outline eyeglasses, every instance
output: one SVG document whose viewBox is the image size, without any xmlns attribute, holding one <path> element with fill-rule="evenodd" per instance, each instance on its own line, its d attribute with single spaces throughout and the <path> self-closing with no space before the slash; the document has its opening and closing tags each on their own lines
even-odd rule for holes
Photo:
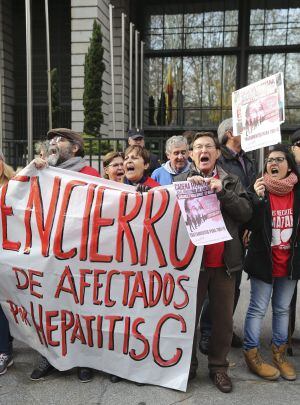
<svg viewBox="0 0 300 405">
<path fill-rule="evenodd" d="M 49 143 L 51 144 L 56 143 L 68 141 L 67 140 L 65 137 L 61 136 L 55 136 L 51 139 L 50 139 Z"/>
<path fill-rule="evenodd" d="M 267 158 L 265 161 L 265 163 L 273 163 L 273 162 L 277 163 L 281 163 L 287 159 L 284 157 L 277 157 L 275 158 Z"/>
<path fill-rule="evenodd" d="M 114 163 L 110 164 L 106 167 L 110 167 L 115 168 L 119 167 L 123 168 L 123 163 Z"/>
<path fill-rule="evenodd" d="M 204 148 L 207 150 L 211 150 L 216 148 L 216 146 L 214 145 L 209 144 L 205 145 L 202 145 L 200 144 L 195 146 L 194 145 L 193 150 L 200 151 L 204 150 Z"/>
</svg>

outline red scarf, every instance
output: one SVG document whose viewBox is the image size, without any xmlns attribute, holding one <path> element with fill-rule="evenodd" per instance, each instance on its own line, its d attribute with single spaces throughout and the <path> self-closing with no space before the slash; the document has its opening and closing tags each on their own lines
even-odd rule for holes
<svg viewBox="0 0 300 405">
<path fill-rule="evenodd" d="M 272 178 L 269 174 L 265 173 L 263 177 L 264 177 L 264 182 L 267 190 L 271 193 L 276 195 L 281 196 L 285 195 L 289 193 L 293 190 L 294 186 L 298 181 L 296 174 L 292 172 L 286 178 L 282 179 L 278 179 Z"/>
</svg>

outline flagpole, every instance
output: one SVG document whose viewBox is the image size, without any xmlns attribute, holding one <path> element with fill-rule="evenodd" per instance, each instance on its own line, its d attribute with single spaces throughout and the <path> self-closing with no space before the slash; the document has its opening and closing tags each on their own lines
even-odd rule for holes
<svg viewBox="0 0 300 405">
<path fill-rule="evenodd" d="M 46 39 L 47 59 L 47 68 L 48 88 L 48 111 L 49 128 L 50 130 L 53 126 L 52 121 L 52 108 L 51 79 L 51 72 L 50 53 L 50 49 L 49 28 L 49 17 L 48 0 L 45 0 L 45 11 L 46 31 Z"/>
<path fill-rule="evenodd" d="M 129 50 L 129 129 L 133 128 L 132 127 L 132 86 L 133 62 L 133 30 L 134 24 L 130 22 L 130 31 Z"/>
<path fill-rule="evenodd" d="M 33 131 L 32 108 L 32 75 L 31 44 L 31 0 L 25 0 L 25 6 L 26 28 L 26 59 L 27 81 L 27 132 L 28 154 L 28 162 L 33 159 Z"/>
<path fill-rule="evenodd" d="M 135 31 L 135 127 L 138 127 L 138 39 L 139 33 L 136 29 Z"/>
<path fill-rule="evenodd" d="M 141 53 L 140 56 L 140 127 L 141 129 L 143 128 L 143 124 L 144 106 L 144 43 L 142 40 L 140 44 L 141 45 L 140 52 Z"/>
<path fill-rule="evenodd" d="M 124 138 L 125 134 L 125 20 L 126 16 L 122 11 L 121 29 L 122 33 L 121 46 L 121 53 L 122 53 L 121 57 L 121 61 L 122 67 L 121 65 L 122 85 L 122 135 Z"/>
<path fill-rule="evenodd" d="M 112 109 L 112 126 L 113 138 L 116 138 L 115 117 L 115 97 L 114 91 L 115 93 L 114 72 L 114 60 L 113 39 L 113 16 L 112 11 L 114 7 L 112 4 L 109 4 L 109 17 L 110 37 L 110 52 L 111 72 L 111 89 Z M 114 141 L 114 150 L 116 150 L 116 144 Z"/>
</svg>

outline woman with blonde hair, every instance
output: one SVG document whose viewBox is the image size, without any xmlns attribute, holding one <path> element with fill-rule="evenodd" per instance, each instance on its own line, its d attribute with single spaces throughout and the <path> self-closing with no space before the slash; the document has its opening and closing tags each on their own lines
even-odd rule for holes
<svg viewBox="0 0 300 405">
<path fill-rule="evenodd" d="M 122 152 L 115 152 L 113 151 L 106 154 L 103 159 L 104 174 L 104 178 L 118 182 L 123 182 L 124 174 L 125 174 L 123 165 L 124 163 L 124 153 Z"/>
<path fill-rule="evenodd" d="M 12 343 L 13 339 L 11 335 L 10 336 L 9 325 L 7 319 L 2 309 L 0 304 L 0 376 L 6 373 L 8 367 L 13 364 L 12 349 Z M 14 170 L 8 165 L 5 162 L 4 155 L 0 149 L 0 187 L 6 184 L 14 175 Z"/>
</svg>

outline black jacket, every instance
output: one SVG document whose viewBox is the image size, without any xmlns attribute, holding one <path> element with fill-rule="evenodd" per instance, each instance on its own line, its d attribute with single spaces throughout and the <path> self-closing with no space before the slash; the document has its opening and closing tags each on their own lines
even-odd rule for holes
<svg viewBox="0 0 300 405">
<path fill-rule="evenodd" d="M 245 189 L 246 189 L 255 181 L 256 177 L 256 172 L 254 163 L 247 156 L 243 150 L 240 155 L 243 157 L 246 172 L 242 165 L 237 156 L 234 156 L 230 150 L 225 146 L 221 146 L 221 155 L 218 160 L 218 164 L 227 172 L 234 175 L 238 176 L 241 182 Z"/>
<path fill-rule="evenodd" d="M 217 165 L 217 171 L 223 186 L 223 190 L 217 194 L 222 214 L 226 227 L 233 240 L 225 241 L 224 256 L 224 262 L 227 268 L 228 272 L 240 271 L 243 267 L 243 250 L 239 236 L 239 228 L 242 223 L 250 220 L 252 213 L 252 208 L 247 194 L 238 178 L 231 174 L 226 173 L 221 167 Z M 190 171 L 185 173 L 180 174 L 174 177 L 174 181 L 184 181 L 189 177 L 200 174 L 195 169 L 194 165 L 192 165 Z"/>
<path fill-rule="evenodd" d="M 249 195 L 253 204 L 253 216 L 251 220 L 246 226 L 252 231 L 249 245 L 245 260 L 244 269 L 250 276 L 261 280 L 267 283 L 272 283 L 272 254 L 271 250 L 272 230 L 272 219 L 270 201 L 267 192 L 264 199 L 259 199 L 254 191 L 252 186 Z M 293 224 L 293 229 L 290 241 L 291 248 L 290 253 L 290 258 L 288 264 L 288 277 L 297 281 L 300 277 L 300 242 L 299 227 L 300 205 L 300 185 L 298 182 L 294 189 Z"/>
</svg>

